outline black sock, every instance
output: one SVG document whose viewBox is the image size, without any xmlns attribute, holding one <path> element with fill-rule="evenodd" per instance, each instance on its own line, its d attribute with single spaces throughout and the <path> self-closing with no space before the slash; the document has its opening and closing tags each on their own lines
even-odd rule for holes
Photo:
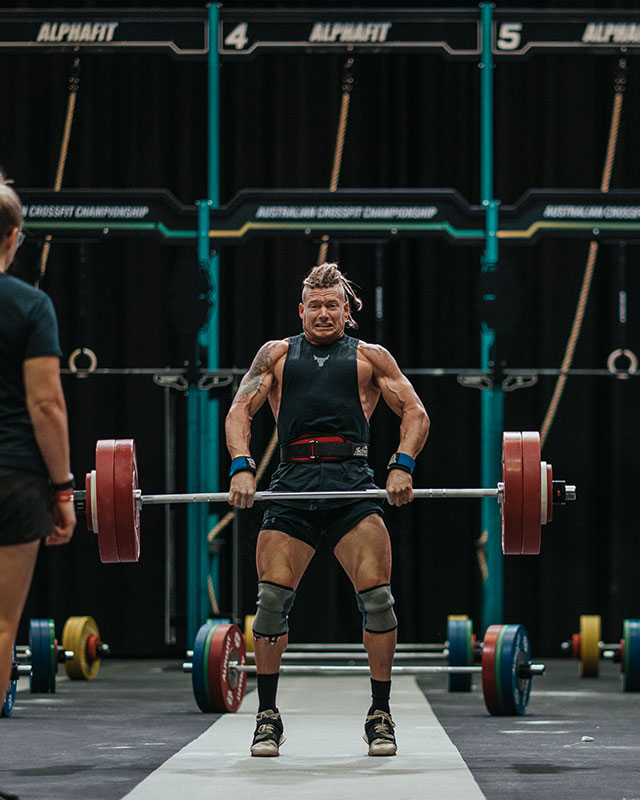
<svg viewBox="0 0 640 800">
<path fill-rule="evenodd" d="M 277 711 L 276 702 L 276 697 L 279 674 L 279 672 L 274 673 L 264 674 L 257 673 L 257 688 L 259 700 L 259 713 L 265 710 L 272 709 Z"/>
<path fill-rule="evenodd" d="M 391 681 L 378 681 L 371 678 L 372 698 L 372 704 L 368 714 L 370 714 L 374 711 L 378 710 L 390 713 L 389 701 L 391 685 Z"/>
</svg>

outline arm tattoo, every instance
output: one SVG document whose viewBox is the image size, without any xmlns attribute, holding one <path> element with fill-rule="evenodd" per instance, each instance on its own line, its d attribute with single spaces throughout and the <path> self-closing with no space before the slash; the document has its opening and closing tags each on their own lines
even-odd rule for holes
<svg viewBox="0 0 640 800">
<path fill-rule="evenodd" d="M 266 343 L 257 354 L 249 370 L 242 381 L 239 391 L 243 396 L 248 396 L 260 393 L 264 385 L 264 374 L 270 370 L 272 362 L 271 355 L 272 343 Z"/>
</svg>

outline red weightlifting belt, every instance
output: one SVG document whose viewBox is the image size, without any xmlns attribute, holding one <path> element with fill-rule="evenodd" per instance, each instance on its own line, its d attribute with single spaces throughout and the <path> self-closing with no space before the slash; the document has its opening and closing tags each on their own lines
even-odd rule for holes
<svg viewBox="0 0 640 800">
<path fill-rule="evenodd" d="M 282 461 L 302 462 L 321 461 L 339 461 L 351 458 L 361 458 L 366 459 L 368 455 L 368 443 L 353 443 L 344 437 L 335 435 L 310 435 L 292 441 L 280 446 L 280 456 Z"/>
</svg>

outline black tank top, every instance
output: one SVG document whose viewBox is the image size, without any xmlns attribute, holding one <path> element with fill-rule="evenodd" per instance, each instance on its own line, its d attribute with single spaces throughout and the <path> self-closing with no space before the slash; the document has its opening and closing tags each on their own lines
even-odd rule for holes
<svg viewBox="0 0 640 800">
<path fill-rule="evenodd" d="M 286 443 L 307 434 L 339 434 L 354 442 L 368 443 L 370 438 L 369 425 L 363 412 L 358 389 L 357 370 L 357 354 L 358 339 L 346 335 L 328 346 L 312 345 L 302 333 L 290 338 L 283 373 L 282 393 L 277 425 L 280 443 Z"/>
</svg>

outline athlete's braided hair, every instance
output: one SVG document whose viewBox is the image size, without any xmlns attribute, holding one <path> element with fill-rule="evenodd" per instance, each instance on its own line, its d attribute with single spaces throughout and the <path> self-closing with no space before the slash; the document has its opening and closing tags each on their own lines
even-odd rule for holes
<svg viewBox="0 0 640 800">
<path fill-rule="evenodd" d="M 356 294 L 352 284 L 339 269 L 337 263 L 324 263 L 312 268 L 307 276 L 303 281 L 302 287 L 313 289 L 330 288 L 335 286 L 339 286 L 343 289 L 345 296 L 350 302 L 350 307 L 354 307 L 357 311 L 361 310 L 363 304 L 361 299 Z M 358 327 L 350 312 L 346 315 L 345 323 L 347 327 L 354 328 Z"/>
</svg>

